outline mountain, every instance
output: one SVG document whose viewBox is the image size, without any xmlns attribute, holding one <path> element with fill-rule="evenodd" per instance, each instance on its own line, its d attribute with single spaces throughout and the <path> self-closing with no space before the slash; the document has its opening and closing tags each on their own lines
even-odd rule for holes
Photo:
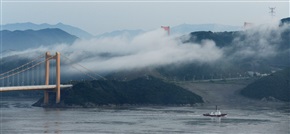
<svg viewBox="0 0 290 134">
<path fill-rule="evenodd" d="M 201 97 L 187 90 L 173 84 L 167 83 L 159 79 L 149 76 L 145 76 L 129 81 L 102 80 L 88 81 L 79 82 L 75 84 L 71 89 L 66 90 L 62 90 L 61 106 L 78 106 L 87 107 L 107 105 L 124 105 L 128 104 L 133 105 L 176 105 L 189 104 L 202 103 L 203 101 Z M 39 106 L 42 106 L 43 99 L 41 99 L 34 105 Z M 53 104 L 55 96 L 51 95 L 51 101 Z"/>
<path fill-rule="evenodd" d="M 274 71 L 290 66 L 289 54 L 290 50 L 289 43 L 290 31 L 289 27 L 278 27 L 278 26 L 273 29 L 265 28 L 257 28 L 253 30 L 251 29 L 240 31 L 220 32 L 202 31 L 192 32 L 189 34 L 175 39 L 179 39 L 187 45 L 202 45 L 203 40 L 210 40 L 214 41 L 217 47 L 222 51 L 223 55 L 221 58 L 216 61 L 210 63 L 188 62 L 177 63 L 155 67 L 141 68 L 132 70 L 111 72 L 106 72 L 107 77 L 111 79 L 126 80 L 130 80 L 143 75 L 152 75 L 156 77 L 172 81 L 174 80 L 179 81 L 188 80 L 203 80 L 218 79 L 246 77 L 253 76 L 248 72 L 257 72 L 261 74 L 269 74 Z M 125 32 L 124 31 L 112 32 L 112 34 L 107 33 L 107 36 L 116 36 L 119 34 Z M 2 62 L 2 66 L 9 66 L 14 65 L 8 62 Z M 108 53 L 104 53 L 102 56 L 110 57 L 112 55 Z M 4 56 L 2 61 L 6 61 Z M 75 75 L 76 79 L 81 79 L 76 76 Z M 118 57 L 118 55 L 114 55 L 114 56 Z M 211 53 L 208 53 L 209 56 Z"/>
<path fill-rule="evenodd" d="M 220 24 L 183 24 L 175 26 L 170 29 L 172 34 L 188 34 L 192 32 L 201 31 L 209 31 L 216 32 L 233 31 L 238 31 L 242 30 L 242 27 L 240 26 L 223 25 Z"/>
<path fill-rule="evenodd" d="M 290 68 L 286 68 L 286 69 L 279 71 L 270 75 L 257 80 L 249 85 L 241 91 L 241 94 L 247 97 L 257 99 L 269 99 L 274 98 L 279 100 L 284 101 L 290 102 L 290 96 L 289 98 L 290 92 Z"/>
<path fill-rule="evenodd" d="M 286 24 L 290 24 L 290 17 L 286 18 L 281 19 L 280 24 L 280 26 L 282 26 Z"/>
<path fill-rule="evenodd" d="M 198 32 L 193 32 L 189 33 L 189 39 L 184 41 L 184 43 L 192 42 L 193 43 L 200 43 L 204 40 L 211 40 L 215 41 L 216 45 L 219 47 L 225 47 L 230 45 L 234 39 L 238 37 L 240 35 L 241 31 L 224 32 L 220 32 L 204 31 L 196 31 Z"/>
<path fill-rule="evenodd" d="M 64 24 L 60 23 L 54 24 L 56 25 L 51 25 L 46 23 L 40 24 L 36 24 L 29 22 L 25 23 L 19 23 L 7 24 L 2 26 L 3 30 L 15 31 L 16 30 L 38 30 L 50 28 L 57 28 L 62 30 L 72 35 L 74 35 L 80 38 L 83 38 L 88 39 L 94 37 L 91 34 L 79 28 Z"/>
<path fill-rule="evenodd" d="M 40 30 L 28 30 L 22 31 L 18 30 L 14 31 L 10 31 L 6 30 L 0 31 L 2 36 L 1 35 L 0 40 L 2 40 L 2 51 L 13 50 L 21 50 L 31 48 L 35 48 L 41 46 L 46 46 L 64 43 L 67 44 L 71 44 L 77 39 L 78 39 L 76 36 L 68 34 L 68 33 L 60 29 L 44 29 Z"/>
<path fill-rule="evenodd" d="M 266 29 L 262 27 L 257 27 L 256 29 L 252 29 L 241 31 L 220 32 L 202 31 L 192 32 L 179 38 L 185 43 L 201 44 L 205 40 L 210 40 L 214 41 L 216 45 L 219 49 L 223 50 L 223 57 L 216 61 L 211 63 L 186 63 L 177 65 L 175 64 L 167 65 L 156 68 L 160 74 L 168 79 L 173 80 L 192 80 L 215 79 L 231 78 L 232 77 L 237 78 L 241 77 L 246 77 L 250 76 L 248 72 L 251 71 L 257 72 L 265 74 L 269 74 L 273 71 L 285 68 L 290 66 L 289 54 L 290 52 L 289 40 L 290 34 L 290 27 L 277 27 L 273 29 Z M 283 19 L 284 21 L 287 19 Z"/>
<path fill-rule="evenodd" d="M 144 33 L 144 31 L 142 30 L 115 30 L 117 31 L 108 32 L 95 36 L 95 38 L 107 38 L 122 37 L 129 39 L 131 39 L 140 34 Z"/>
</svg>

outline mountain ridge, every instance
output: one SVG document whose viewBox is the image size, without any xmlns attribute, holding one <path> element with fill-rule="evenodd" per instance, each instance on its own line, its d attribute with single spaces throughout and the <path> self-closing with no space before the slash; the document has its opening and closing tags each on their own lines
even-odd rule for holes
<svg viewBox="0 0 290 134">
<path fill-rule="evenodd" d="M 67 44 L 71 44 L 76 40 L 79 38 L 66 32 L 60 29 L 54 28 L 47 28 L 49 29 L 31 30 L 23 30 L 25 31 L 18 30 L 12 31 L 6 30 L 0 31 L 2 35 L 0 38 L 2 41 L 2 50 L 3 52 L 7 50 L 21 50 L 30 48 L 34 48 L 42 46 L 46 46 L 64 43 Z"/>
<path fill-rule="evenodd" d="M 66 32 L 72 35 L 74 35 L 80 38 L 89 39 L 93 37 L 91 34 L 77 27 L 72 26 L 61 23 L 53 24 L 55 25 L 44 23 L 40 24 L 36 24 L 31 22 L 26 22 L 24 23 L 14 23 L 10 24 L 2 25 L 2 29 L 5 30 L 13 31 L 18 30 L 27 30 L 31 29 L 32 30 L 38 30 L 50 28 L 56 28 L 61 29 Z"/>
<path fill-rule="evenodd" d="M 139 35 L 145 32 L 146 31 L 140 30 L 142 29 L 130 30 L 125 29 L 121 30 L 117 30 L 109 32 L 106 32 L 102 34 L 100 34 L 96 36 L 93 37 L 98 38 L 107 38 L 122 37 L 130 39 L 134 38 L 134 37 Z"/>
<path fill-rule="evenodd" d="M 170 29 L 172 34 L 188 34 L 193 32 L 204 31 L 220 32 L 231 31 L 238 31 L 242 30 L 242 27 L 240 26 L 225 25 L 221 24 L 189 24 L 183 23 L 185 24 L 179 24 L 181 25 L 174 26 Z"/>
</svg>

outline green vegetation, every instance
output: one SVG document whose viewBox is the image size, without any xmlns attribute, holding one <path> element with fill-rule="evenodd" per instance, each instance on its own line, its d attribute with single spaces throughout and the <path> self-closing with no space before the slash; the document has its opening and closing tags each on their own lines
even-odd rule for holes
<svg viewBox="0 0 290 134">
<path fill-rule="evenodd" d="M 235 38 L 240 35 L 241 32 L 240 31 L 230 32 L 218 32 L 204 31 L 200 31 L 198 32 L 194 32 L 190 33 L 190 37 L 189 40 L 185 41 L 185 43 L 190 42 L 198 43 L 202 43 L 203 40 L 211 40 L 215 41 L 216 45 L 219 47 L 225 47 L 229 45 L 234 39 Z"/>
<path fill-rule="evenodd" d="M 201 44 L 205 40 L 211 40 L 215 42 L 216 46 L 223 50 L 223 57 L 218 60 L 214 62 L 209 63 L 197 62 L 187 62 L 179 64 L 174 64 L 162 66 L 157 68 L 157 71 L 163 76 L 171 80 L 192 80 L 215 79 L 236 77 L 245 77 L 249 76 L 247 72 L 250 71 L 258 72 L 264 74 L 268 74 L 272 71 L 281 68 L 290 66 L 289 54 L 290 52 L 289 46 L 290 38 L 290 31 L 289 27 L 285 26 L 277 29 L 267 30 L 251 29 L 242 31 L 224 32 L 199 31 L 190 33 L 189 38 L 187 36 L 181 37 L 184 43 L 194 43 Z M 290 18 L 286 18 L 281 20 L 281 24 L 288 24 L 290 19 Z M 246 54 L 247 51 L 241 51 L 249 49 L 251 47 L 251 51 L 256 54 Z M 263 39 L 266 43 L 259 43 Z M 271 48 L 269 53 L 267 47 Z M 275 53 L 272 56 L 271 52 Z"/>
<path fill-rule="evenodd" d="M 184 89 L 173 84 L 163 82 L 163 81 L 153 77 L 148 76 L 129 81 L 100 80 L 80 82 L 74 85 L 72 89 L 67 90 L 63 90 L 61 104 L 65 106 L 81 106 L 85 107 L 93 105 L 94 106 L 111 105 L 127 105 L 125 104 L 134 105 L 171 105 L 190 104 L 201 103 L 203 102 L 201 97 L 191 92 Z M 50 96 L 53 103 L 54 96 Z M 42 98 L 38 103 L 43 101 Z"/>
<path fill-rule="evenodd" d="M 288 68 L 270 75 L 262 78 L 250 84 L 245 88 L 241 91 L 241 94 L 247 97 L 258 99 L 273 97 L 279 100 L 284 101 L 290 101 L 290 68 Z"/>
</svg>

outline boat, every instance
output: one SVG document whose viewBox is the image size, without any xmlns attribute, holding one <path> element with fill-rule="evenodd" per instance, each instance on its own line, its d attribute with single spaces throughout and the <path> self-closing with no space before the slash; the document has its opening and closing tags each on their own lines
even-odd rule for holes
<svg viewBox="0 0 290 134">
<path fill-rule="evenodd" d="M 228 114 L 221 113 L 220 110 L 219 111 L 216 105 L 216 111 L 214 112 L 203 114 L 203 116 L 216 117 L 223 117 L 227 115 Z"/>
</svg>

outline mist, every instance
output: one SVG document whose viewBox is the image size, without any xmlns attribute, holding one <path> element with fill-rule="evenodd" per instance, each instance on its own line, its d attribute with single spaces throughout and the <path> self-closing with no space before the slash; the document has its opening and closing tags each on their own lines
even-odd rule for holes
<svg viewBox="0 0 290 134">
<path fill-rule="evenodd" d="M 203 40 L 200 44 L 194 43 L 182 43 L 182 40 L 179 35 L 174 35 L 168 36 L 164 30 L 160 29 L 147 32 L 130 39 L 125 36 L 109 37 L 98 38 L 87 40 L 78 40 L 71 45 L 65 44 L 58 44 L 48 47 L 42 46 L 38 48 L 25 50 L 17 52 L 11 52 L 3 57 L 11 55 L 20 55 L 18 54 L 26 55 L 30 58 L 43 54 L 47 51 L 50 51 L 52 55 L 57 51 L 61 53 L 64 57 L 68 57 L 70 60 L 62 57 L 62 68 L 64 68 L 74 64 L 79 64 L 97 73 L 106 73 L 130 70 L 139 69 L 150 67 L 156 67 L 173 64 L 180 65 L 178 64 L 194 63 L 198 64 L 209 63 L 214 63 L 218 61 L 229 62 L 249 58 L 266 58 L 275 56 L 278 52 L 279 45 L 281 42 L 281 35 L 289 26 L 278 27 L 278 24 L 272 24 L 270 25 L 265 25 L 257 26 L 247 30 L 240 32 L 238 36 L 234 38 L 230 45 L 223 47 L 218 47 L 214 41 L 210 40 Z M 71 69 L 65 69 L 64 72 L 72 73 L 76 70 L 69 68 Z"/>
<path fill-rule="evenodd" d="M 168 36 L 166 32 L 162 29 L 158 29 L 153 31 L 147 32 L 136 37 L 131 40 L 122 36 L 111 38 L 105 38 L 86 40 L 77 40 L 73 45 L 62 44 L 56 45 L 52 47 L 40 47 L 35 49 L 31 49 L 25 50 L 21 52 L 15 52 L 10 54 L 16 54 L 35 53 L 40 54 L 49 51 L 53 54 L 55 51 L 59 51 L 63 55 L 69 58 L 71 60 L 67 61 L 63 58 L 63 65 L 67 65 L 71 64 L 76 63 L 80 64 L 92 70 L 100 73 L 104 72 L 109 73 L 107 72 L 137 69 L 148 67 L 156 67 L 161 65 L 185 63 L 188 62 L 212 62 L 220 58 L 223 54 L 222 50 L 217 47 L 214 42 L 209 40 L 205 41 L 201 44 L 194 44 L 190 43 L 184 44 L 178 39 L 178 36 Z"/>
<path fill-rule="evenodd" d="M 226 48 L 225 52 L 230 53 L 231 53 L 231 57 L 230 58 L 235 60 L 238 59 L 253 58 L 257 58 L 262 59 L 271 57 L 276 56 L 279 51 L 278 49 L 282 46 L 281 45 L 282 40 L 281 35 L 285 30 L 289 29 L 289 25 L 286 25 L 282 27 L 278 27 L 279 23 L 275 23 L 256 26 L 242 32 L 233 40 L 232 45 L 231 47 Z"/>
</svg>

